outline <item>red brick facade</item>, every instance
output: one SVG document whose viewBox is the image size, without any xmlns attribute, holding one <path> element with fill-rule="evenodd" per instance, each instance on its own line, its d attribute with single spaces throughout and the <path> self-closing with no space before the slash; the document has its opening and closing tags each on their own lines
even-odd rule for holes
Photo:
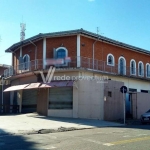
<svg viewBox="0 0 150 150">
<path fill-rule="evenodd" d="M 98 41 L 95 44 L 95 59 L 106 61 L 107 61 L 107 55 L 110 53 L 114 55 L 115 59 L 115 64 L 118 64 L 118 60 L 120 56 L 123 56 L 126 60 L 126 66 L 130 66 L 130 60 L 133 59 L 136 61 L 136 66 L 138 66 L 138 62 L 141 61 L 144 63 L 144 69 L 147 62 L 148 64 L 150 61 L 150 56 L 148 55 L 133 51 L 128 49 L 122 48 L 118 46 L 113 45 Z M 89 38 L 82 36 L 81 35 L 81 56 L 86 57 L 92 58 L 93 56 L 92 50 L 93 48 L 93 43 L 96 41 L 93 39 Z M 82 46 L 83 43 L 84 46 Z"/>
<path fill-rule="evenodd" d="M 66 48 L 68 51 L 68 56 L 73 57 L 77 56 L 77 36 L 67 36 L 63 37 L 49 38 L 47 38 L 46 43 L 46 51 L 47 49 L 46 53 L 46 57 L 49 58 L 53 58 L 53 48 L 55 48 L 55 49 L 62 46 Z"/>
<path fill-rule="evenodd" d="M 99 41 L 98 40 L 95 44 L 95 59 L 101 60 L 103 61 L 107 61 L 107 55 L 110 53 L 114 55 L 115 59 L 115 64 L 118 64 L 118 60 L 120 56 L 123 56 L 126 60 L 126 66 L 130 67 L 130 61 L 131 59 L 135 59 L 136 63 L 136 66 L 138 66 L 138 62 L 141 61 L 144 63 L 144 69 L 147 62 L 148 64 L 150 61 L 150 56 L 146 54 L 134 51 L 127 49 L 114 45 Z M 62 46 L 66 48 L 68 51 L 68 56 L 71 57 L 76 57 L 77 55 L 77 35 L 72 36 L 56 37 L 50 38 L 46 38 L 46 58 L 53 58 L 53 48 L 57 48 Z M 80 56 L 83 57 L 93 58 L 93 44 L 95 41 L 95 39 L 94 39 L 80 35 Z M 33 44 L 29 44 L 29 45 L 23 47 L 22 50 L 22 55 L 23 57 L 26 53 L 27 54 L 30 56 L 30 60 L 34 60 L 35 58 L 35 47 Z M 34 43 L 37 45 L 37 59 L 43 59 L 43 40 L 41 40 Z M 13 66 L 15 66 L 19 64 L 18 59 L 20 55 L 20 49 L 19 49 L 14 53 L 13 54 Z"/>
</svg>

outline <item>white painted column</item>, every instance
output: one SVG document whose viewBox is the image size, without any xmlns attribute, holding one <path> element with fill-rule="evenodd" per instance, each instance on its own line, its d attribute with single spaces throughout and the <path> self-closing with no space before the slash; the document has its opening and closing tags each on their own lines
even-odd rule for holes
<svg viewBox="0 0 150 150">
<path fill-rule="evenodd" d="M 78 67 L 82 66 L 80 65 L 81 61 L 80 52 L 80 34 L 78 34 L 77 37 L 77 67 Z"/>
<path fill-rule="evenodd" d="M 46 67 L 46 38 L 43 38 L 43 69 L 47 68 Z"/>
</svg>

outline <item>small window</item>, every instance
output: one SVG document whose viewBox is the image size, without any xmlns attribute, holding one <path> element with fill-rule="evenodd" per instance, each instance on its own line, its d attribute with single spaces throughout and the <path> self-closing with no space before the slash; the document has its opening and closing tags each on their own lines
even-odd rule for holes
<svg viewBox="0 0 150 150">
<path fill-rule="evenodd" d="M 132 75 L 136 75 L 136 64 L 135 60 L 132 59 L 130 62 L 130 74 Z"/>
<path fill-rule="evenodd" d="M 115 66 L 114 65 L 114 56 L 112 54 L 108 54 L 107 57 L 107 65 Z"/>
<path fill-rule="evenodd" d="M 112 97 L 112 92 L 110 91 L 108 91 L 108 97 Z"/>
<path fill-rule="evenodd" d="M 146 77 L 150 77 L 150 64 L 147 63 L 146 66 Z"/>
<path fill-rule="evenodd" d="M 59 47 L 56 49 L 54 49 L 54 54 L 53 54 L 55 59 L 61 59 L 63 63 L 55 65 L 58 66 L 67 66 L 68 65 L 68 61 L 67 63 L 66 59 L 68 56 L 68 50 L 64 47 Z"/>
<path fill-rule="evenodd" d="M 142 93 L 148 93 L 148 90 L 141 90 Z"/>
<path fill-rule="evenodd" d="M 27 70 L 29 69 L 30 65 L 30 56 L 27 54 L 25 54 L 23 58 L 24 63 L 23 66 L 24 64 L 24 69 Z"/>
<path fill-rule="evenodd" d="M 118 63 L 118 73 L 121 75 L 126 75 L 126 59 L 125 58 L 121 56 L 120 58 L 119 56 Z"/>
<path fill-rule="evenodd" d="M 138 67 L 138 75 L 140 76 L 144 76 L 144 71 L 143 62 L 139 62 Z"/>
<path fill-rule="evenodd" d="M 59 47 L 53 52 L 55 53 L 54 58 L 64 58 L 68 56 L 68 50 L 64 47 Z"/>
<path fill-rule="evenodd" d="M 59 49 L 57 52 L 57 58 L 65 58 L 66 56 L 66 51 L 63 49 Z"/>
<path fill-rule="evenodd" d="M 129 92 L 137 92 L 137 89 L 129 88 Z"/>
</svg>

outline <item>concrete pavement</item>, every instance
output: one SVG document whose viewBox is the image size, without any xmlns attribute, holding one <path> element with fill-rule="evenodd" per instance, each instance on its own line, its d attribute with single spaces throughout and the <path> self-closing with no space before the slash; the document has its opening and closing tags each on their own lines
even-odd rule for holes
<svg viewBox="0 0 150 150">
<path fill-rule="evenodd" d="M 48 134 L 42 134 L 20 135 L 0 135 L 0 150 L 149 150 L 150 148 L 150 126 L 148 125 L 138 125 L 134 126 L 112 127 L 96 128 L 92 129 L 78 130 L 66 132 L 60 132 Z"/>
<path fill-rule="evenodd" d="M 82 119 L 63 118 L 48 117 L 37 115 L 39 114 L 30 113 L 32 114 L 9 115 L 0 116 L 0 134 L 25 134 L 48 133 L 62 131 L 74 130 L 81 129 L 86 129 L 100 127 L 106 127 L 123 126 L 123 124 L 116 123 L 112 122 L 98 120 Z"/>
</svg>

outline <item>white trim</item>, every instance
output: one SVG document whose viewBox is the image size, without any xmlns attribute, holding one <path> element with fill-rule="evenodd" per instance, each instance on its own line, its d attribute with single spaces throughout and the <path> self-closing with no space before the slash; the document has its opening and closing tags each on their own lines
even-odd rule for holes
<svg viewBox="0 0 150 150">
<path fill-rule="evenodd" d="M 46 67 L 46 38 L 43 38 L 43 69 L 47 68 Z"/>
<path fill-rule="evenodd" d="M 126 75 L 126 59 L 124 57 L 120 56 L 118 60 L 118 71 L 120 74 L 120 59 L 123 59 L 124 60 L 124 64 L 123 75 Z"/>
<path fill-rule="evenodd" d="M 131 59 L 130 62 L 130 75 L 135 75 L 136 75 L 136 62 L 134 59 Z M 135 73 L 133 74 L 132 73 L 131 68 L 132 68 L 131 64 L 133 60 L 133 63 L 134 61 L 135 66 L 134 70 L 135 68 Z"/>
<path fill-rule="evenodd" d="M 115 59 L 113 54 L 109 53 L 107 56 L 107 65 L 111 66 L 115 66 Z M 113 60 L 113 64 L 109 64 L 108 61 L 108 57 L 111 56 L 112 56 Z"/>
<path fill-rule="evenodd" d="M 66 58 L 68 55 L 68 50 L 64 47 L 57 47 L 59 48 L 55 49 L 56 52 L 61 49 L 65 50 L 66 54 Z"/>
<path fill-rule="evenodd" d="M 149 78 L 150 78 L 150 76 L 147 76 L 147 66 L 149 66 L 149 72 L 150 70 L 150 64 L 148 63 L 146 63 L 146 69 L 145 67 L 146 72 L 144 73 L 146 73 L 146 77 Z"/>
<path fill-rule="evenodd" d="M 28 61 L 26 63 L 25 61 L 23 66 L 25 67 L 26 66 L 24 65 L 28 63 L 28 67 L 26 69 L 24 68 L 25 71 L 29 71 L 30 67 L 30 56 L 27 54 L 26 53 L 23 57 L 23 61 L 26 55 L 28 57 Z"/>
<path fill-rule="evenodd" d="M 29 60 L 28 62 L 30 62 L 30 56 L 27 54 L 26 54 L 23 56 L 23 60 L 25 56 L 28 56 Z"/>
<path fill-rule="evenodd" d="M 80 67 L 81 63 L 80 65 L 81 62 L 80 61 L 80 34 L 78 34 L 77 37 L 77 67 Z"/>
<path fill-rule="evenodd" d="M 56 50 L 55 48 L 56 56 L 57 59 L 57 51 L 59 51 L 61 49 L 65 50 L 66 54 L 66 57 L 68 57 L 68 50 L 64 47 L 58 47 Z M 62 66 L 68 66 L 68 63 L 64 64 L 60 65 Z"/>
<path fill-rule="evenodd" d="M 139 61 L 138 64 L 138 76 L 142 76 L 143 78 L 144 74 L 144 65 L 142 61 Z M 139 75 L 139 66 L 140 62 L 142 65 L 142 75 Z"/>
</svg>

